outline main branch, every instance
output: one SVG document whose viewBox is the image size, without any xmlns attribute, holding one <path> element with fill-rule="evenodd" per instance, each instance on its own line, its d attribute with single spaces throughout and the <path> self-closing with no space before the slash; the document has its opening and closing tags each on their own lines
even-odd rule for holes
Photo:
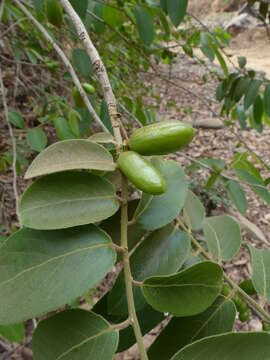
<svg viewBox="0 0 270 360">
<path fill-rule="evenodd" d="M 139 324 L 136 313 L 133 294 L 132 283 L 132 276 L 130 266 L 128 248 L 128 186 L 127 179 L 122 175 L 122 202 L 123 200 L 121 211 L 121 245 L 124 249 L 123 257 L 123 261 L 125 280 L 126 292 L 129 314 L 136 338 L 141 356 L 141 360 L 146 360 L 148 359 L 146 351 L 144 346 L 143 339 Z"/>
<path fill-rule="evenodd" d="M 115 97 L 110 83 L 106 69 L 98 52 L 91 40 L 91 39 L 82 21 L 68 0 L 59 0 L 66 12 L 69 16 L 77 32 L 79 38 L 82 42 L 89 56 L 93 66 L 94 70 L 103 90 L 105 101 L 107 105 L 113 129 L 115 137 L 117 144 L 118 150 L 122 147 L 122 140 L 120 128 L 119 114 L 117 110 L 117 105 Z"/>
</svg>

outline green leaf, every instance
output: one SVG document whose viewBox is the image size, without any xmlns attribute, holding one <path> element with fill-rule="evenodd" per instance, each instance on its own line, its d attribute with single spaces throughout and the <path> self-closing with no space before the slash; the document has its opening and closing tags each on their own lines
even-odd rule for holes
<svg viewBox="0 0 270 360">
<path fill-rule="evenodd" d="M 72 60 L 75 67 L 82 76 L 86 78 L 90 77 L 92 74 L 93 73 L 92 66 L 91 62 L 87 53 L 84 49 L 77 48 L 72 51 Z"/>
<path fill-rule="evenodd" d="M 158 275 L 167 275 L 177 272 L 185 261 L 190 251 L 190 241 L 187 235 L 181 231 L 175 229 L 173 225 L 169 225 L 164 228 L 154 232 L 151 234 L 139 245 L 131 256 L 130 260 L 131 272 L 134 279 L 138 281 L 142 281 L 151 276 Z M 112 290 L 109 294 L 108 303 L 108 313 L 116 315 L 128 315 L 128 310 L 125 289 L 124 272 L 122 271 L 118 277 Z M 134 294 L 136 310 L 142 309 L 146 304 L 139 287 L 134 287 Z"/>
<path fill-rule="evenodd" d="M 45 133 L 41 128 L 37 127 L 37 128 L 30 129 L 27 134 L 27 141 L 31 149 L 36 151 L 39 152 L 40 152 L 45 149 L 45 148 L 47 144 L 47 137 Z"/>
<path fill-rule="evenodd" d="M 13 124 L 16 127 L 22 129 L 24 128 L 24 120 L 20 112 L 13 111 L 9 111 L 8 114 L 8 119 L 9 123 Z"/>
<path fill-rule="evenodd" d="M 233 180 L 229 180 L 227 184 L 228 195 L 240 213 L 245 216 L 248 207 L 248 203 L 246 197 L 245 192 L 241 185 L 240 186 L 239 182 Z"/>
<path fill-rule="evenodd" d="M 114 356 L 118 343 L 118 332 L 110 328 L 110 324 L 99 315 L 83 310 L 69 310 L 56 315 L 40 322 L 34 333 L 32 344 L 35 360 L 54 360 L 61 359 L 72 360 L 101 359 L 112 360 Z"/>
<path fill-rule="evenodd" d="M 80 139 L 82 140 L 67 140 L 56 143 L 50 146 L 44 151 L 36 157 L 28 169 L 25 175 L 26 179 L 68 170 L 84 169 L 89 170 L 95 170 L 112 171 L 116 169 L 111 154 L 102 146 L 92 141 Z"/>
<path fill-rule="evenodd" d="M 202 339 L 186 347 L 178 352 L 171 360 L 194 360 L 192 359 L 201 360 L 223 360 L 227 359 L 234 360 L 268 360 L 270 352 L 270 334 L 262 332 L 249 333 L 230 333 L 222 335 L 218 335 Z"/>
<path fill-rule="evenodd" d="M 204 45 L 206 46 L 201 47 L 201 50 L 204 55 L 212 62 L 214 61 L 215 57 L 215 53 L 212 48 L 212 47 L 208 45 Z"/>
<path fill-rule="evenodd" d="M 89 137 L 89 140 L 92 141 L 99 143 L 106 143 L 104 144 L 111 143 L 115 143 L 114 137 L 110 134 L 105 132 L 99 132 L 94 134 Z"/>
<path fill-rule="evenodd" d="M 158 196 L 152 196 L 148 194 L 143 194 L 138 211 L 136 211 L 137 223 L 147 230 L 154 230 L 162 227 L 173 221 L 178 216 L 184 205 L 187 192 L 187 184 L 184 172 L 177 162 L 170 160 L 163 160 L 159 158 L 155 158 L 153 161 L 154 166 L 158 169 L 165 179 L 167 185 L 167 189 L 165 193 Z"/>
<path fill-rule="evenodd" d="M 125 17 L 124 19 L 123 13 L 116 8 L 111 7 L 113 6 L 105 5 L 104 3 L 103 10 L 103 20 L 108 24 L 113 27 L 120 27 L 124 21 Z"/>
<path fill-rule="evenodd" d="M 188 0 L 167 0 L 167 5 L 168 13 L 173 23 L 177 28 L 178 26 L 184 18 L 186 14 L 188 2 Z"/>
<path fill-rule="evenodd" d="M 101 105 L 100 112 L 100 117 L 102 121 L 107 128 L 110 132 L 112 135 L 113 133 L 113 131 L 112 126 L 108 109 L 106 103 L 103 98 Z"/>
<path fill-rule="evenodd" d="M 262 123 L 262 119 L 264 111 L 264 106 L 263 101 L 260 95 L 257 95 L 256 99 L 255 100 L 253 111 L 254 119 L 257 124 L 261 124 Z"/>
<path fill-rule="evenodd" d="M 260 87 L 262 82 L 259 80 L 252 80 L 249 85 L 245 96 L 244 103 L 244 109 L 246 110 L 254 103 L 258 93 Z"/>
<path fill-rule="evenodd" d="M 116 253 L 112 246 L 111 240 L 105 232 L 93 225 L 54 231 L 39 231 L 28 229 L 19 230 L 7 240 L 1 248 L 0 257 L 0 323 L 5 325 L 20 322 L 44 314 L 68 303 L 92 288 L 110 271 L 116 259 Z"/>
<path fill-rule="evenodd" d="M 265 112 L 268 117 L 270 117 L 270 85 L 267 85 L 265 89 L 264 96 L 264 102 Z"/>
<path fill-rule="evenodd" d="M 263 297 L 264 301 L 270 301 L 270 250 L 259 250 L 255 248 L 250 245 L 248 245 L 249 250 L 251 255 L 251 259 L 253 272 L 252 277 L 252 282 L 256 291 Z"/>
<path fill-rule="evenodd" d="M 174 317 L 156 339 L 149 349 L 148 354 L 149 360 L 168 360 L 178 351 L 187 345 L 205 337 L 229 332 L 233 330 L 236 314 L 236 310 L 233 302 L 224 298 L 223 296 L 219 296 L 213 305 L 204 312 L 198 315 L 191 317 L 183 317 L 185 318 Z"/>
<path fill-rule="evenodd" d="M 206 261 L 195 265 L 174 275 L 168 276 L 153 277 L 145 280 L 142 286 L 142 291 L 145 298 L 150 305 L 156 310 L 162 312 L 168 312 L 176 316 L 190 316 L 198 314 L 207 309 L 215 300 L 220 292 L 222 285 L 223 274 L 222 270 L 218 264 Z"/>
<path fill-rule="evenodd" d="M 237 107 L 237 117 L 240 125 L 242 129 L 245 129 L 247 125 L 246 122 L 246 116 L 243 106 L 239 105 Z"/>
<path fill-rule="evenodd" d="M 79 0 L 81 1 L 75 0 L 70 0 L 70 2 L 72 6 L 77 13 L 83 21 L 84 17 L 85 18 L 88 6 L 88 4 L 89 0 Z"/>
<path fill-rule="evenodd" d="M 0 336 L 4 337 L 6 340 L 12 343 L 14 342 L 18 343 L 23 342 L 25 334 L 24 329 L 24 325 L 25 324 L 21 323 L 19 324 L 5 325 L 7 326 L 0 325 Z"/>
<path fill-rule="evenodd" d="M 244 78 L 240 78 L 238 82 L 237 80 L 237 84 L 233 93 L 233 100 L 236 100 L 234 101 L 239 102 L 240 101 L 242 97 L 245 93 L 246 92 L 251 80 L 248 78 L 242 77 Z"/>
<path fill-rule="evenodd" d="M 154 39 L 154 28 L 152 18 L 148 12 L 141 6 L 135 5 L 134 10 L 134 15 L 136 20 L 136 24 L 139 32 L 140 37 L 143 43 L 147 46 L 151 45 Z"/>
<path fill-rule="evenodd" d="M 203 225 L 205 218 L 206 213 L 203 205 L 199 199 L 193 192 L 189 190 L 187 194 L 187 195 L 183 211 L 185 222 L 192 230 L 197 231 L 201 229 Z"/>
<path fill-rule="evenodd" d="M 90 4 L 91 9 L 95 16 L 96 17 L 91 17 L 91 21 L 93 25 L 94 29 L 94 31 L 98 34 L 103 34 L 105 30 L 105 26 L 104 22 L 99 20 L 99 19 L 103 20 L 103 3 L 102 3 L 91 1 Z"/>
<path fill-rule="evenodd" d="M 229 73 L 227 65 L 225 60 L 224 59 L 224 58 L 221 53 L 218 49 L 217 46 L 213 46 L 213 49 L 219 63 L 223 71 L 225 76 L 228 77 L 229 75 Z"/>
<path fill-rule="evenodd" d="M 101 177 L 84 172 L 64 172 L 62 173 L 49 175 L 39 179 L 27 188 L 22 197 L 19 206 L 19 214 L 21 223 L 25 226 L 36 229 L 45 230 L 60 229 L 97 222 L 105 219 L 113 215 L 118 209 L 119 205 L 115 195 L 115 190 L 111 183 Z"/>
<path fill-rule="evenodd" d="M 58 138 L 61 140 L 73 139 L 76 138 L 75 133 L 74 135 L 66 119 L 61 117 L 58 118 L 54 119 L 54 127 L 55 127 Z"/>
<path fill-rule="evenodd" d="M 79 138 L 81 136 L 80 129 L 80 125 L 81 117 L 80 113 L 73 109 L 71 109 L 68 114 L 68 119 L 69 125 L 71 129 L 75 136 Z"/>
<path fill-rule="evenodd" d="M 223 216 L 218 216 L 207 218 L 205 222 L 203 230 L 207 245 L 211 253 L 220 261 L 222 260 L 227 261 L 231 260 L 236 254 L 239 250 L 242 242 L 242 238 L 239 224 L 231 217 L 226 215 L 221 215 Z"/>
</svg>

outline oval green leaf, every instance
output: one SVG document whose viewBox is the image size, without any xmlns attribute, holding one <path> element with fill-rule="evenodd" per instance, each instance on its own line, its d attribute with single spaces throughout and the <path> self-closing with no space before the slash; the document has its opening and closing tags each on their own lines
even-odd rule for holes
<svg viewBox="0 0 270 360">
<path fill-rule="evenodd" d="M 143 43 L 148 46 L 151 45 L 154 39 L 154 28 L 152 18 L 148 12 L 141 6 L 135 5 L 134 10 L 134 14 L 136 21 L 136 23 L 140 37 Z"/>
<path fill-rule="evenodd" d="M 91 170 L 95 170 L 112 171 L 116 169 L 111 154 L 102 146 L 92 141 L 80 139 L 82 140 L 67 140 L 58 142 L 50 146 L 35 158 L 25 175 L 26 179 L 68 170 L 84 169 Z"/>
<path fill-rule="evenodd" d="M 142 291 L 144 296 L 147 301 L 155 310 L 163 312 L 168 312 L 176 316 L 190 316 L 198 314 L 202 312 L 212 305 L 219 294 L 222 286 L 223 273 L 221 268 L 218 264 L 210 262 L 202 262 L 171 276 L 152 277 L 145 280 L 142 286 Z"/>
<path fill-rule="evenodd" d="M 119 205 L 116 199 L 113 185 L 103 178 L 89 173 L 79 172 L 64 172 L 62 173 L 49 175 L 43 178 L 39 179 L 27 188 L 22 197 L 19 206 L 19 214 L 21 223 L 25 226 L 30 228 L 44 230 L 60 229 L 65 228 L 93 223 L 103 220 L 113 215 L 118 209 Z"/>
<path fill-rule="evenodd" d="M 44 150 L 47 144 L 47 137 L 45 133 L 42 129 L 37 127 L 37 128 L 30 129 L 27 134 L 27 141 L 31 149 L 35 151 L 40 152 Z"/>
<path fill-rule="evenodd" d="M 188 0 L 167 0 L 167 5 L 168 13 L 173 23 L 177 28 L 178 26 L 184 18 L 186 14 L 188 2 Z"/>
<path fill-rule="evenodd" d="M 215 335 L 232 331 L 236 316 L 236 310 L 233 302 L 224 298 L 223 296 L 219 296 L 213 305 L 204 312 L 198 315 L 191 317 L 174 317 L 156 339 L 149 349 L 148 354 L 149 360 L 169 360 L 178 350 L 195 341 L 208 336 Z"/>
<path fill-rule="evenodd" d="M 138 211 L 136 211 L 137 223 L 141 225 L 144 229 L 152 231 L 162 227 L 170 223 L 178 216 L 184 205 L 187 193 L 187 184 L 184 172 L 177 162 L 170 160 L 163 160 L 159 158 L 153 158 L 153 164 L 165 179 L 167 185 L 167 189 L 165 193 L 158 196 L 154 196 L 147 194 L 143 194 Z"/>
<path fill-rule="evenodd" d="M 186 347 L 176 354 L 171 360 L 206 360 L 228 360 L 226 359 L 235 360 L 268 360 L 270 355 L 270 333 L 257 332 L 255 333 L 230 333 L 222 335 L 218 335 L 202 339 Z"/>
<path fill-rule="evenodd" d="M 85 360 L 100 359 L 112 360 L 114 356 L 117 346 L 119 337 L 118 332 L 113 330 L 108 322 L 99 315 L 92 312 L 88 312 L 83 310 L 70 310 L 58 314 L 45 320 L 40 322 L 34 333 L 32 344 L 35 360 L 76 360 Z"/>
<path fill-rule="evenodd" d="M 116 253 L 112 246 L 111 240 L 106 233 L 93 225 L 89 225 L 70 229 L 53 231 L 39 231 L 27 229 L 20 230 L 10 237 L 1 248 L 0 257 L 0 324 L 10 324 L 17 323 L 44 314 L 68 303 L 84 293 L 99 282 L 111 269 L 116 259 Z"/>
<path fill-rule="evenodd" d="M 217 216 L 206 219 L 203 229 L 205 238 L 207 242 L 207 245 L 211 253 L 219 260 L 230 261 L 236 254 L 239 250 L 242 242 L 242 238 L 239 224 L 231 217 L 226 215 Z"/>
<path fill-rule="evenodd" d="M 189 190 L 187 194 L 187 195 L 183 211 L 185 222 L 192 230 L 197 231 L 201 229 L 205 220 L 206 213 L 203 205 L 200 200 L 193 192 Z"/>
<path fill-rule="evenodd" d="M 249 245 L 248 247 L 251 255 L 252 267 L 253 272 L 252 275 L 252 282 L 256 291 L 262 296 L 265 302 L 270 302 L 270 250 L 259 250 Z"/>
<path fill-rule="evenodd" d="M 135 280 L 142 281 L 151 276 L 158 275 L 167 275 L 177 272 L 188 257 L 190 250 L 190 239 L 185 233 L 176 229 L 171 224 L 161 229 L 150 234 L 137 248 L 131 256 L 130 261 L 132 275 Z M 125 287 L 124 272 L 122 271 L 118 277 L 112 290 L 110 291 L 108 301 L 108 313 L 115 315 L 128 315 L 128 310 L 127 301 L 125 293 Z M 142 308 L 147 305 L 139 287 L 134 287 L 134 295 L 136 310 L 142 309 Z"/>
</svg>

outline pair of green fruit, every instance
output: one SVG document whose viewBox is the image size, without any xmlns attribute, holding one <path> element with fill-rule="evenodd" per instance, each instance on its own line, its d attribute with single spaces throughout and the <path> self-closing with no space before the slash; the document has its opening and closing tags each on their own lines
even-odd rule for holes
<svg viewBox="0 0 270 360">
<path fill-rule="evenodd" d="M 156 123 L 136 130 L 132 135 L 128 144 L 130 151 L 123 152 L 119 157 L 118 162 L 119 168 L 126 176 L 134 186 L 146 193 L 157 195 L 163 194 L 166 190 L 166 181 L 157 169 L 147 160 L 141 156 L 165 155 L 181 149 L 187 146 L 192 140 L 194 136 L 194 130 L 192 126 L 178 121 L 163 121 L 165 122 Z"/>
<path fill-rule="evenodd" d="M 239 314 L 239 319 L 241 322 L 245 322 L 249 320 L 250 315 L 250 311 L 247 305 L 242 299 L 239 295 L 235 294 L 232 299 Z M 248 295 L 252 295 L 256 294 L 256 292 L 252 284 L 251 280 L 245 280 L 239 285 L 243 291 L 244 290 Z M 231 292 L 231 288 L 226 284 L 224 284 L 222 289 L 222 293 L 225 297 L 229 296 Z"/>
</svg>

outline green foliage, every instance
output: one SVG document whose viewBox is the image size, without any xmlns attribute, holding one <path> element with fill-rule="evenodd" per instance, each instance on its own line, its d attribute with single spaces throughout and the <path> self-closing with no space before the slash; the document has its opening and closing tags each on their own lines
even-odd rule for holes
<svg viewBox="0 0 270 360">
<path fill-rule="evenodd" d="M 29 96 L 33 118 L 29 122 L 24 113 L 9 109 L 8 120 L 15 128 L 18 172 L 27 167 L 33 151 L 40 152 L 26 172 L 25 179 L 38 178 L 24 191 L 19 204 L 20 230 L 0 241 L 0 333 L 7 341 L 23 341 L 23 321 L 38 317 L 39 323 L 34 333 L 32 344 L 35 360 L 85 359 L 90 356 L 96 359 L 112 360 L 117 352 L 125 351 L 138 341 L 142 360 L 148 359 L 143 354 L 139 340 L 166 319 L 148 352 L 149 360 L 215 359 L 259 360 L 266 359 L 270 353 L 268 333 L 232 333 L 237 309 L 240 321 L 247 321 L 250 315 L 249 303 L 262 319 L 265 332 L 270 318 L 266 311 L 250 297 L 256 294 L 269 304 L 269 249 L 259 250 L 249 246 L 252 266 L 252 279 L 237 287 L 222 270 L 223 262 L 232 260 L 239 250 L 242 242 L 240 227 L 235 219 L 227 215 L 211 216 L 211 211 L 216 205 L 234 206 L 245 217 L 248 206 L 245 191 L 246 185 L 269 205 L 269 178 L 262 175 L 267 166 L 251 151 L 243 151 L 240 142 L 231 164 L 212 158 L 196 158 L 189 168 L 190 191 L 184 170 L 177 161 L 165 159 L 161 155 L 168 155 L 188 145 L 194 136 L 193 127 L 174 121 L 157 123 L 156 111 L 163 98 L 145 81 L 150 69 L 156 77 L 160 75 L 155 66 L 171 67 L 178 55 L 169 45 L 182 44 L 181 56 L 193 57 L 199 48 L 203 55 L 202 63 L 218 61 L 222 72 L 210 72 L 211 77 L 220 79 L 215 96 L 222 104 L 221 114 L 233 127 L 237 119 L 243 129 L 250 126 L 260 132 L 269 125 L 270 109 L 270 83 L 254 71 L 246 69 L 246 58 L 239 57 L 237 70 L 228 66 L 224 48 L 229 45 L 230 36 L 221 29 L 210 31 L 193 26 L 187 13 L 188 0 L 70 1 L 82 20 L 104 63 L 118 105 L 117 110 L 104 94 L 99 74 L 95 74 L 99 62 L 92 64 L 70 19 L 56 0 L 36 0 L 28 8 L 69 56 L 92 106 L 109 132 L 92 133 L 96 128 L 88 111 L 68 72 L 63 72 L 59 61 L 54 58 L 51 45 L 46 43 L 41 32 L 32 27 L 22 11 L 10 1 L 6 0 L 4 6 L 4 23 L 15 22 L 19 37 L 9 38 L 14 61 L 24 61 L 41 68 L 45 79 L 34 88 L 37 97 Z M 145 170 L 131 159 L 122 175 L 117 167 L 119 159 L 130 149 L 149 158 L 142 159 L 165 178 L 167 190 L 160 194 L 148 191 L 140 185 L 148 180 L 149 168 Z M 114 266 L 115 282 L 95 305 L 87 299 Z M 119 138 L 118 129 L 111 120 L 112 110 L 121 112 L 123 125 L 128 130 L 124 141 Z M 12 163 L 13 154 L 9 151 L 0 154 L 0 170 L 5 171 Z M 152 125 L 134 132 L 129 140 L 129 132 L 135 121 L 142 125 Z M 264 2 L 259 9 L 262 19 L 267 20 L 268 7 Z M 79 309 L 87 301 L 93 311 Z M 47 11 L 49 1 L 58 12 Z M 128 189 L 126 175 L 134 185 Z M 138 181 L 132 181 L 130 170 Z M 110 93 L 107 83 L 105 93 Z"/>
</svg>

